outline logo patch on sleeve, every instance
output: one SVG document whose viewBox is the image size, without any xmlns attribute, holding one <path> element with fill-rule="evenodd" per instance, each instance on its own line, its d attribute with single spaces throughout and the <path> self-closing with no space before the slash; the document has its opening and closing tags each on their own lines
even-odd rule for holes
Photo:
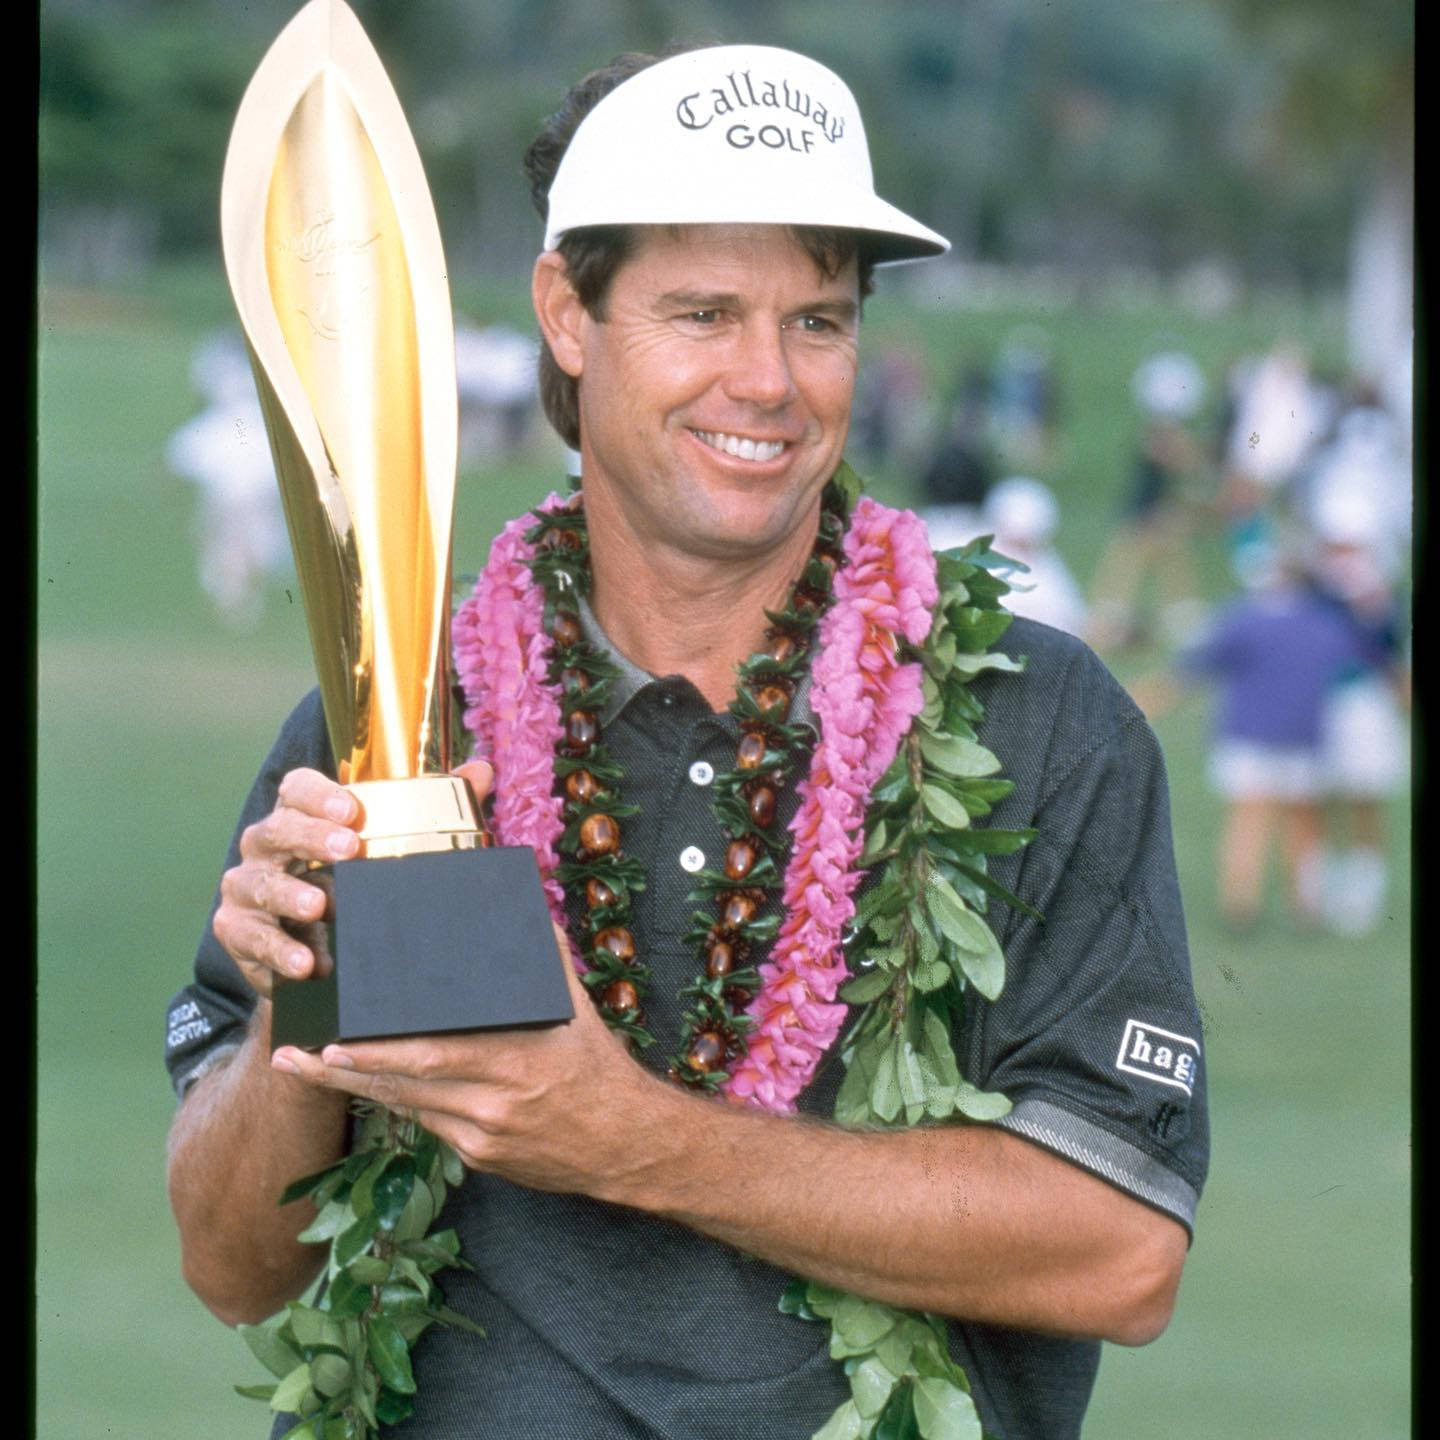
<svg viewBox="0 0 1440 1440">
<path fill-rule="evenodd" d="M 1127 1023 L 1116 1060 L 1116 1069 L 1177 1088 L 1191 1096 L 1198 1069 L 1201 1048 L 1195 1039 L 1131 1019 Z"/>
</svg>

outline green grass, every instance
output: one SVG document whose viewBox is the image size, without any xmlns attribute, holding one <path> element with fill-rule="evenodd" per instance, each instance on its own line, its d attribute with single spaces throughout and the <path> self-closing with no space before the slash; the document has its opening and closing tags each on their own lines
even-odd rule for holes
<svg viewBox="0 0 1440 1440">
<path fill-rule="evenodd" d="M 195 408 L 185 380 L 190 345 L 230 311 L 217 271 L 165 278 L 127 297 L 48 294 L 40 314 L 39 768 L 38 1435 L 237 1440 L 266 1433 L 263 1409 L 232 1394 L 231 1384 L 260 1378 L 247 1350 L 184 1289 L 163 1189 L 163 1147 L 172 1104 L 159 1060 L 165 1000 L 184 981 L 234 815 L 264 745 L 309 678 L 308 644 L 292 581 L 275 582 L 257 630 L 239 637 L 217 626 L 194 579 L 190 494 L 161 464 L 164 437 Z M 1142 1351 L 1108 1350 L 1086 1433 L 1102 1437 L 1381 1437 L 1408 1434 L 1409 976 L 1405 805 L 1390 818 L 1399 873 L 1389 924 L 1366 942 L 1296 938 L 1276 906 L 1254 939 L 1233 941 L 1217 926 L 1211 883 L 1217 807 L 1204 788 L 1205 706 L 1196 698 L 1158 724 L 1172 773 L 1178 849 L 1210 1066 L 1216 1154 L 1176 1320 L 1162 1341 Z M 1209 366 L 1292 328 L 1334 347 L 1327 319 L 1250 310 L 1222 321 L 1110 306 L 1055 311 L 918 314 L 882 295 L 870 305 L 868 341 L 909 336 L 947 370 L 964 355 L 985 354 L 1021 319 L 1045 322 L 1059 357 L 1066 416 L 1060 446 L 1047 472 L 1066 510 L 1065 552 L 1083 577 L 1108 534 L 1133 434 L 1127 376 L 1157 334 L 1177 335 Z M 496 526 L 558 476 L 558 447 L 525 464 L 466 477 L 458 505 L 456 569 L 474 571 Z M 880 475 L 876 490 L 890 500 L 912 498 L 901 475 Z"/>
</svg>

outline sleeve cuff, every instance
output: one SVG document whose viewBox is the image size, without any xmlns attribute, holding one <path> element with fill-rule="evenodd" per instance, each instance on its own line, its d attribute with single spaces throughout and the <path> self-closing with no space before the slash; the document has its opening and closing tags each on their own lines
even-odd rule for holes
<svg viewBox="0 0 1440 1440">
<path fill-rule="evenodd" d="M 1005 1117 L 990 1123 L 1029 1140 L 1065 1158 L 1178 1220 L 1193 1237 L 1198 1191 L 1170 1169 L 1139 1148 L 1048 1100 L 1022 1097 Z"/>
<path fill-rule="evenodd" d="M 223 1044 L 208 1052 L 192 1067 L 175 1075 L 173 1083 L 178 1098 L 183 1100 L 192 1086 L 205 1075 L 226 1063 L 240 1048 L 238 1043 Z"/>
</svg>

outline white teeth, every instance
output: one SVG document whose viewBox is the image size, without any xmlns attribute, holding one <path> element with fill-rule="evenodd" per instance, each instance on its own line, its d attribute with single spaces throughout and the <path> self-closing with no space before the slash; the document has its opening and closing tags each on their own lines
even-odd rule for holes
<svg viewBox="0 0 1440 1440">
<path fill-rule="evenodd" d="M 736 457 L 750 460 L 767 461 L 778 457 L 786 447 L 783 441 L 765 442 L 718 432 L 708 432 L 694 431 L 697 437 L 712 447 Z"/>
</svg>

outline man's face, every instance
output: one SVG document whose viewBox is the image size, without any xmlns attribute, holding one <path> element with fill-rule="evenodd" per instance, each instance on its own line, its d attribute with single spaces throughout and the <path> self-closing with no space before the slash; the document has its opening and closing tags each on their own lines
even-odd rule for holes
<svg viewBox="0 0 1440 1440">
<path fill-rule="evenodd" d="M 827 279 L 787 228 L 760 224 L 646 229 L 639 253 L 616 272 L 601 321 L 582 315 L 577 352 L 586 509 L 623 528 L 635 542 L 711 559 L 758 558 L 782 548 L 815 515 L 818 496 L 841 460 L 849 422 L 857 356 L 859 299 L 856 263 Z"/>
</svg>

